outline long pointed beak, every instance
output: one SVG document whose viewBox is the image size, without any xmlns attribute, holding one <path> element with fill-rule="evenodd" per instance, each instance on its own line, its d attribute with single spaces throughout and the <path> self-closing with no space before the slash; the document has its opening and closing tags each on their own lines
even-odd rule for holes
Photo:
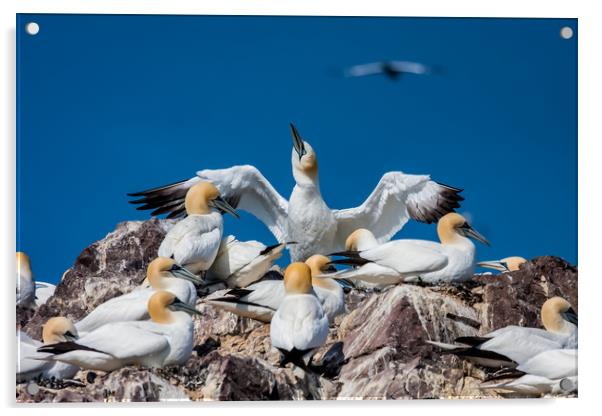
<svg viewBox="0 0 602 416">
<path fill-rule="evenodd" d="M 570 308 L 566 311 L 561 313 L 561 316 L 567 321 L 577 326 L 578 326 L 578 316 L 576 312 L 571 308 Z"/>
<path fill-rule="evenodd" d="M 174 265 L 170 271 L 174 277 L 179 278 L 190 281 L 194 284 L 201 285 L 205 283 L 201 278 L 183 267 L 178 265 Z"/>
<path fill-rule="evenodd" d="M 210 202 L 216 208 L 231 214 L 232 215 L 237 218 L 240 218 L 239 214 L 236 211 L 233 207 L 220 196 Z"/>
<path fill-rule="evenodd" d="M 306 154 L 307 153 L 305 147 L 304 143 L 298 131 L 292 122 L 291 124 L 290 122 L 291 132 L 292 132 L 293 146 L 299 157 L 299 160 L 301 160 L 302 156 Z"/>
<path fill-rule="evenodd" d="M 202 312 L 191 306 L 177 299 L 169 306 L 177 310 L 180 310 L 191 314 L 202 315 Z"/>
<path fill-rule="evenodd" d="M 467 225 L 467 226 L 464 230 L 466 236 L 469 237 L 473 238 L 488 246 L 492 245 L 489 242 L 486 238 L 473 228 L 471 226 Z"/>
<path fill-rule="evenodd" d="M 509 271 L 508 266 L 507 268 L 506 263 L 499 261 L 485 261 L 477 263 L 480 267 L 491 269 L 503 272 L 505 272 Z"/>
</svg>

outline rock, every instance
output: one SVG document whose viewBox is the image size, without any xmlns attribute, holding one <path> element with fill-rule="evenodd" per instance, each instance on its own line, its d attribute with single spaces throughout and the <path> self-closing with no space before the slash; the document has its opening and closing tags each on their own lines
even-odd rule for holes
<svg viewBox="0 0 602 416">
<path fill-rule="evenodd" d="M 547 298 L 558 295 L 568 299 L 577 310 L 577 269 L 559 258 L 546 256 L 536 258 L 522 266 L 519 271 L 495 275 L 478 275 L 469 283 L 431 287 L 403 285 L 381 291 L 352 291 L 346 294 L 348 313 L 337 318 L 330 330 L 328 341 L 314 356 L 314 370 L 309 372 L 293 366 L 279 367 L 279 352 L 271 348 L 268 325 L 240 317 L 214 308 L 200 300 L 196 305 L 203 315 L 194 317 L 195 334 L 193 355 L 185 365 L 162 369 L 147 369 L 128 367 L 109 373 L 80 371 L 73 383 L 39 380 L 37 385 L 17 384 L 17 401 L 76 401 L 246 400 L 461 398 L 502 397 L 494 391 L 479 389 L 479 383 L 488 376 L 486 371 L 454 356 L 444 355 L 424 341 L 431 340 L 449 342 L 458 336 L 483 334 L 506 325 L 540 326 L 539 308 Z M 174 222 L 154 219 L 144 222 L 120 223 L 107 237 L 84 250 L 59 284 L 54 296 L 35 312 L 24 328 L 29 334 L 39 339 L 41 324 L 52 316 L 65 315 L 77 320 L 106 299 L 128 292 L 143 281 L 147 264 L 153 259 L 163 237 Z"/>
</svg>

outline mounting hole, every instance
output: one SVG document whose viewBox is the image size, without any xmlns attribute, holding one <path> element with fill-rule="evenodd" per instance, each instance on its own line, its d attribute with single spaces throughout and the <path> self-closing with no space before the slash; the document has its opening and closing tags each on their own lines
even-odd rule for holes
<svg viewBox="0 0 602 416">
<path fill-rule="evenodd" d="M 563 39 L 571 39 L 573 36 L 573 31 L 571 27 L 565 26 L 567 27 L 563 27 L 560 31 L 560 34 Z"/>
<path fill-rule="evenodd" d="M 26 24 L 25 29 L 28 34 L 33 36 L 38 34 L 40 29 L 39 25 L 35 22 L 30 22 Z"/>
</svg>

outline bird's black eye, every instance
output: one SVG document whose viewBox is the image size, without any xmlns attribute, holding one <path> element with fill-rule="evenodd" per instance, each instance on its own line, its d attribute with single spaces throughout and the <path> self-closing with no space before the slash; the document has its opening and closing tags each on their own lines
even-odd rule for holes
<svg viewBox="0 0 602 416">
<path fill-rule="evenodd" d="M 173 264 L 171 268 L 168 270 L 172 271 L 176 271 L 181 269 L 181 267 L 179 265 L 175 264 Z"/>
</svg>

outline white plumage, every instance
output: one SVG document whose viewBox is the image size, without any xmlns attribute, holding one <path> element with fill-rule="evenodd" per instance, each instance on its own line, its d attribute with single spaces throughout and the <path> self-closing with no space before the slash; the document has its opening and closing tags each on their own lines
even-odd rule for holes
<svg viewBox="0 0 602 416">
<path fill-rule="evenodd" d="M 397 240 L 378 245 L 375 237 L 369 230 L 359 229 L 350 234 L 346 241 L 346 252 L 334 253 L 346 257 L 332 263 L 358 266 L 357 268 L 336 273 L 335 277 L 361 280 L 382 285 L 421 281 L 426 283 L 455 282 L 469 280 L 474 273 L 475 259 L 475 246 L 467 237 L 476 238 L 487 244 L 489 243 L 471 227 L 461 215 L 449 212 L 438 221 L 438 231 L 441 243 L 421 240 Z"/>
<path fill-rule="evenodd" d="M 323 345 L 326 341 L 328 334 L 329 323 L 320 303 L 311 290 L 311 272 L 309 266 L 303 263 L 291 263 L 285 272 L 284 285 L 286 293 L 271 322 L 270 335 L 272 346 L 280 350 L 284 355 L 281 365 L 289 361 L 299 365 L 307 364 L 306 359 L 310 359 L 313 350 Z"/>
<path fill-rule="evenodd" d="M 148 304 L 148 311 L 152 321 L 134 321 L 109 323 L 98 328 L 79 338 L 76 343 L 51 345 L 40 348 L 39 351 L 49 353 L 48 360 L 56 360 L 92 370 L 111 371 L 129 365 L 135 365 L 158 368 L 169 365 L 180 365 L 187 361 L 192 352 L 194 331 L 191 317 L 186 313 L 194 310 L 190 307 L 179 302 L 172 293 L 160 291 L 153 294 Z"/>
<path fill-rule="evenodd" d="M 36 289 L 35 290 L 35 302 L 38 307 L 46 303 L 46 302 L 54 293 L 56 286 L 52 284 L 44 282 L 36 281 L 35 284 Z"/>
<path fill-rule="evenodd" d="M 168 233 L 161 244 L 158 251 L 158 256 L 170 258 L 174 258 L 178 264 L 182 265 L 194 273 L 206 270 L 212 265 L 218 251 L 222 237 L 223 227 L 223 223 L 222 214 L 215 212 L 205 215 L 190 215 L 178 222 Z"/>
<path fill-rule="evenodd" d="M 52 378 L 61 379 L 72 378 L 77 372 L 79 368 L 73 365 L 59 362 L 50 362 L 42 360 L 45 355 L 37 352 L 37 349 L 43 345 L 41 342 L 33 339 L 20 330 L 17 334 L 18 344 L 18 349 L 16 378 L 17 382 L 24 382 L 41 376 L 48 379 Z"/>
<path fill-rule="evenodd" d="M 293 132 L 293 148 L 291 161 L 296 184 L 288 201 L 279 194 L 257 168 L 247 165 L 215 170 L 200 170 L 197 176 L 185 181 L 130 195 L 142 198 L 131 202 L 145 204 L 143 209 L 154 209 L 153 215 L 169 213 L 169 217 L 177 217 L 185 214 L 185 196 L 188 189 L 202 181 L 211 181 L 220 191 L 221 195 L 239 209 L 249 212 L 263 222 L 279 242 L 294 241 L 298 243 L 290 247 L 292 261 L 302 261 L 316 253 L 328 253 L 341 250 L 349 233 L 358 228 L 369 228 L 380 243 L 387 241 L 404 226 L 410 218 L 429 223 L 436 221 L 443 215 L 457 208 L 463 198 L 458 194 L 461 190 L 432 181 L 428 175 L 410 175 L 399 172 L 387 172 L 363 204 L 355 208 L 336 210 L 330 209 L 323 200 L 319 185 L 317 157 L 310 144 L 302 140 L 295 128 L 291 125 Z"/>
<path fill-rule="evenodd" d="M 257 282 L 243 289 L 234 289 L 222 294 L 216 294 L 207 298 L 206 302 L 212 305 L 244 317 L 255 319 L 264 322 L 270 322 L 275 312 L 280 306 L 286 294 L 282 279 L 271 279 Z M 334 322 L 335 317 L 345 312 L 345 302 L 343 289 L 335 280 L 324 277 L 317 277 L 330 260 L 326 256 L 314 255 L 305 262 L 309 265 L 312 278 L 312 293 L 317 297 L 329 322 Z"/>
<path fill-rule="evenodd" d="M 16 252 L 16 259 L 17 270 L 16 277 L 16 305 L 18 306 L 31 308 L 35 306 L 35 283 L 31 269 L 29 257 L 24 252 Z"/>
<path fill-rule="evenodd" d="M 289 351 L 296 349 L 300 351 L 310 350 L 319 347 L 325 343 L 328 333 L 328 320 L 323 311 L 320 303 L 314 294 L 287 294 L 282 301 L 271 322 L 270 334 L 272 345 L 277 348 Z"/>
<path fill-rule="evenodd" d="M 461 337 L 456 339 L 454 344 L 428 341 L 444 350 L 468 359 L 480 365 L 491 367 L 515 367 L 544 352 L 553 350 L 574 349 L 578 347 L 577 326 L 570 321 L 578 322 L 576 315 L 566 300 L 558 297 L 549 298 L 542 306 L 541 315 L 545 329 L 511 326 L 504 327 L 489 333 L 481 337 Z M 543 372 L 537 375 L 548 377 Z"/>
<path fill-rule="evenodd" d="M 152 287 L 141 286 L 128 293 L 109 300 L 98 306 L 75 325 L 78 331 L 82 335 L 109 323 L 128 321 L 141 321 L 149 318 L 147 306 L 149 300 L 156 290 L 167 290 L 172 293 L 180 300 L 191 306 L 195 305 L 197 297 L 196 289 L 192 281 L 195 276 L 181 268 L 171 259 L 159 257 L 149 264 L 147 272 L 147 278 Z"/>
<path fill-rule="evenodd" d="M 212 265 L 207 272 L 206 279 L 210 281 L 213 280 L 218 280 L 226 282 L 229 287 L 246 287 L 262 278 L 272 266 L 274 261 L 280 257 L 285 247 L 284 242 L 275 246 L 267 247 L 262 243 L 254 240 L 241 242 L 231 235 L 222 240 L 216 257 Z"/>
</svg>

